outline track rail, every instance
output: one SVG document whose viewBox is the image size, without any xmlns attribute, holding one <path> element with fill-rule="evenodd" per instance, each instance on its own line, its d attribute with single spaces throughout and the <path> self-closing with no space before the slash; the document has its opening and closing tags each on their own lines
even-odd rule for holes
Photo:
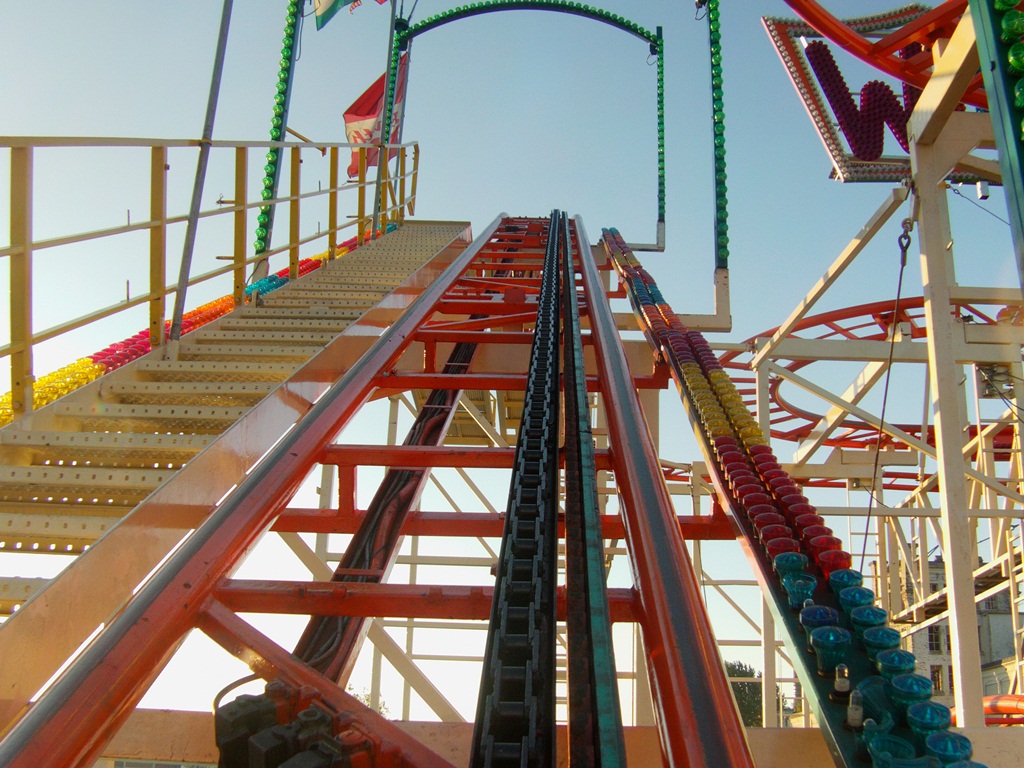
<svg viewBox="0 0 1024 768">
<path fill-rule="evenodd" d="M 626 765 L 605 576 L 605 557 L 598 502 L 597 469 L 583 354 L 575 259 L 582 256 L 582 248 L 575 229 L 563 218 L 562 232 L 563 371 L 565 406 L 565 526 L 569 709 L 569 742 L 570 764 L 610 767 Z"/>
<path fill-rule="evenodd" d="M 559 236 L 561 216 L 556 210 L 549 221 L 524 406 L 511 482 L 477 709 L 472 752 L 472 766 L 555 766 L 555 589 L 557 580 L 558 442 L 560 381 L 558 357 L 559 341 Z"/>
</svg>

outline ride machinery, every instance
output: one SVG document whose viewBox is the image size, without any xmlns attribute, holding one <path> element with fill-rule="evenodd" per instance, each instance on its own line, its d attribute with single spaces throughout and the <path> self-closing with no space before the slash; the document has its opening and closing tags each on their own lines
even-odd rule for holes
<svg viewBox="0 0 1024 768">
<path fill-rule="evenodd" d="M 283 141 L 300 4 L 290 2 L 274 125 L 260 194 L 249 190 L 249 146 L 224 142 L 150 142 L 151 216 L 141 225 L 47 241 L 32 237 L 33 159 L 53 147 L 90 145 L 90 140 L 4 139 L 11 157 L 11 343 L 11 388 L 0 433 L 1 552 L 77 556 L 58 578 L 4 578 L 0 642 L 0 765 L 90 766 L 143 759 L 241 766 L 518 766 L 662 764 L 676 766 L 855 765 L 1017 764 L 1019 728 L 984 729 L 1019 720 L 1021 519 L 1021 288 L 957 284 L 946 197 L 951 179 L 1003 184 L 1016 254 L 1024 254 L 1019 76 L 1024 74 L 1024 16 L 1011 0 L 956 2 L 842 22 L 808 0 L 789 0 L 798 17 L 764 22 L 843 179 L 896 182 L 877 211 L 786 320 L 745 344 L 715 348 L 703 332 L 730 329 L 720 15 L 717 0 L 696 3 L 708 26 L 715 144 L 715 313 L 677 313 L 637 254 L 664 246 L 663 36 L 606 11 L 570 2 L 496 0 L 463 6 L 416 24 L 396 19 L 381 135 L 389 136 L 397 61 L 414 36 L 473 14 L 526 9 L 563 12 L 612 25 L 643 41 L 658 61 L 658 245 L 631 245 L 611 223 L 593 240 L 581 219 L 558 210 L 532 217 L 499 215 L 476 236 L 465 222 L 414 221 L 418 146 L 389 144 L 374 167 L 366 146 Z M 47 376 L 33 375 L 33 347 L 123 306 L 42 331 L 32 329 L 32 253 L 135 231 L 148 232 L 152 286 L 124 304 L 149 311 L 148 328 Z M 229 263 L 171 289 L 164 284 L 167 228 L 185 220 L 167 215 L 167 156 L 202 146 L 235 156 L 235 197 L 221 208 L 235 226 Z M 738 542 L 763 597 L 764 615 L 751 620 L 763 650 L 762 724 L 776 727 L 781 714 L 817 729 L 744 729 L 704 599 L 709 587 L 743 610 L 702 566 L 702 542 Z M 922 295 L 814 315 L 810 311 L 905 203 L 909 212 L 897 241 L 905 264 L 916 231 L 922 267 Z M 178 677 L 194 629 L 248 667 L 252 674 L 214 696 L 212 715 L 136 708 L 165 667 Z M 1007 593 L 1013 632 L 1009 695 L 983 698 L 977 604 Z M 928 367 L 922 423 L 896 425 L 869 406 L 871 389 L 897 367 Z M 944 621 L 950 629 L 956 724 L 916 654 L 915 635 Z M 659 458 L 659 405 L 667 388 L 692 427 L 698 458 L 684 465 Z M 855 107 L 831 51 L 855 55 L 906 84 L 904 104 L 873 83 Z M 235 281 L 231 294 L 168 321 L 166 298 L 223 275 Z M 831 359 L 863 365 L 846 391 L 814 380 L 808 365 Z M 304 204 L 315 197 L 330 205 L 327 231 L 303 235 Z M 792 668 L 803 708 L 783 707 L 771 693 Z M 402 717 L 389 720 L 380 696 L 390 672 L 398 678 Z M 881 157 L 882 122 L 888 123 L 909 156 Z M 303 161 L 330 176 L 326 190 L 303 187 Z M 359 177 L 339 183 L 339 155 L 354 148 Z M 821 414 L 785 394 L 795 385 L 827 405 Z M 287 244 L 272 248 L 274 214 L 290 228 Z M 348 684 L 368 666 L 370 692 L 356 697 Z M 255 255 L 245 253 L 250 212 L 258 221 Z M 339 204 L 354 195 L 356 214 L 339 226 Z M 863 537 L 859 564 L 841 525 Z M 279 253 L 289 264 L 274 274 L 266 266 Z M 934 568 L 941 568 L 944 587 L 928 590 Z M 279 566 L 300 562 L 305 578 Z M 430 715 L 412 722 L 411 703 Z"/>
</svg>

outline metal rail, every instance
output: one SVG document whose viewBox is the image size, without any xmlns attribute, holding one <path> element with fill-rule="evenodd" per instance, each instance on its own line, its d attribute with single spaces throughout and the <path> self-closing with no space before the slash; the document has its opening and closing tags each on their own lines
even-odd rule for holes
<svg viewBox="0 0 1024 768">
<path fill-rule="evenodd" d="M 557 564 L 559 381 L 558 359 L 559 331 L 559 212 L 555 211 L 550 218 L 524 406 L 511 484 L 479 694 L 471 760 L 472 766 L 555 766 L 555 745 L 555 595 Z"/>
<path fill-rule="evenodd" d="M 0 345 L 0 360 L 9 371 L 10 396 L 0 383 L 0 425 L 34 410 L 41 378 L 34 370 L 34 349 L 41 343 L 146 303 L 149 307 L 150 344 L 155 348 L 165 342 L 166 301 L 181 289 L 230 274 L 236 305 L 243 302 L 248 266 L 287 251 L 291 276 L 298 275 L 299 247 L 322 239 L 324 251 L 333 252 L 340 231 L 355 226 L 359 242 L 368 223 L 364 192 L 369 183 L 364 173 L 354 183 L 333 183 L 324 189 L 301 191 L 299 174 L 291 173 L 292 187 L 282 197 L 247 199 L 244 182 L 250 149 L 267 149 L 276 153 L 288 149 L 293 169 L 299 168 L 301 150 L 330 149 L 327 172 L 336 181 L 340 149 L 354 149 L 365 155 L 365 145 L 331 143 L 322 145 L 276 142 L 260 143 L 182 140 L 95 139 L 28 137 L 0 137 L 0 148 L 10 148 L 11 230 L 10 246 L 0 248 L 0 263 L 7 256 L 11 288 L 10 343 Z M 32 173 L 39 151 L 58 147 L 95 148 L 151 148 L 148 160 L 151 197 L 150 214 L 148 220 L 43 239 L 34 238 L 31 214 L 40 197 Z M 37 330 L 33 317 L 33 298 L 39 303 L 39 281 L 34 281 L 31 266 L 35 252 L 86 243 L 99 244 L 98 240 L 149 230 L 150 281 L 144 293 L 107 306 L 96 306 L 89 313 Z M 189 148 L 199 146 L 234 150 L 235 199 L 215 209 L 195 212 L 196 220 L 219 216 L 234 216 L 233 244 L 219 245 L 204 241 L 201 248 L 225 254 L 226 265 L 198 275 L 192 274 L 180 285 L 167 285 L 167 229 L 188 221 L 189 215 L 168 215 L 168 148 Z M 246 211 L 288 203 L 293 233 L 290 244 L 248 257 L 245 252 Z M 414 148 L 413 170 L 388 178 L 389 196 L 400 201 L 386 207 L 386 221 L 400 222 L 414 209 L 418 163 Z M 309 225 L 313 200 L 327 197 L 334 226 L 313 232 Z M 337 224 L 338 194 L 356 192 L 354 219 Z M 308 232 L 300 233 L 299 226 L 301 210 Z M 404 158 L 409 145 L 399 148 Z"/>
<path fill-rule="evenodd" d="M 718 652 L 717 646 L 686 547 L 674 517 L 671 501 L 656 459 L 657 453 L 643 417 L 622 348 L 611 307 L 603 297 L 603 287 L 594 258 L 581 258 L 597 365 L 605 385 L 606 410 L 632 570 L 639 594 L 640 616 L 665 764 L 675 766 L 754 767 L 753 761 Z M 580 218 L 575 219 L 580 243 L 588 242 Z"/>
<path fill-rule="evenodd" d="M 347 583 L 379 583 L 394 562 L 402 528 L 411 510 L 415 507 L 429 476 L 429 465 L 416 463 L 415 468 L 391 466 L 367 510 L 366 517 L 349 544 L 332 580 Z M 330 679 L 346 681 L 356 660 L 359 645 L 368 625 L 368 619 L 356 620 L 343 616 L 313 616 L 297 645 L 295 654 Z M 443 444 L 464 390 L 451 388 L 435 388 L 427 398 L 403 443 L 403 447 L 416 447 L 418 456 L 422 455 L 421 448 Z M 463 376 L 467 374 L 477 347 L 476 342 L 458 342 L 451 352 L 442 372 L 444 376 Z M 505 276 L 508 270 L 498 270 L 495 277 Z M 356 575 L 353 571 L 371 572 Z"/>
<path fill-rule="evenodd" d="M 380 371 L 389 369 L 408 345 L 415 329 L 431 314 L 447 289 L 458 279 L 498 226 L 499 218 L 456 258 L 359 360 L 309 411 L 197 528 L 0 742 L 0 764 L 7 766 L 90 766 L 160 671 L 188 630 L 200 623 L 219 580 L 229 574 L 296 491 L 321 451 L 368 396 Z"/>
<path fill-rule="evenodd" d="M 350 583 L 377 583 L 382 581 L 397 556 L 401 529 L 410 511 L 416 504 L 428 480 L 430 468 L 412 467 L 392 467 L 387 472 L 372 500 L 365 519 L 349 544 L 331 581 Z M 295 655 L 332 680 L 347 681 L 357 657 L 361 640 L 369 623 L 369 618 L 313 616 L 296 647 Z M 403 442 L 404 446 L 436 446 L 442 444 L 455 413 L 462 389 L 436 389 L 431 392 Z M 444 375 L 454 376 L 467 371 L 476 349 L 476 343 L 457 344 L 443 370 Z"/>
<path fill-rule="evenodd" d="M 563 245 L 563 365 L 565 408 L 565 527 L 569 708 L 569 744 L 570 764 L 609 767 L 626 764 L 605 574 L 605 555 L 598 502 L 597 469 L 583 356 L 574 252 L 582 258 L 582 244 L 571 235 L 568 218 L 563 218 L 560 234 Z"/>
</svg>

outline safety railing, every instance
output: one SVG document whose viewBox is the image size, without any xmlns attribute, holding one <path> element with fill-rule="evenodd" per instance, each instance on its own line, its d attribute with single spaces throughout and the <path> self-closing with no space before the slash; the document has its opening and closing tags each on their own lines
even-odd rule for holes
<svg viewBox="0 0 1024 768">
<path fill-rule="evenodd" d="M 183 239 L 188 216 L 189 196 L 199 140 L 163 140 L 126 138 L 0 137 L 0 176 L 6 164 L 10 194 L 9 212 L 0 210 L 0 245 L 5 222 L 10 230 L 6 247 L 0 247 L 0 260 L 8 260 L 9 296 L 0 296 L 0 306 L 10 321 L 6 338 L 0 322 L 0 358 L 6 363 L 10 392 L 0 396 L 0 426 L 103 374 L 107 366 L 84 357 L 39 379 L 34 375 L 35 352 L 48 342 L 46 360 L 67 360 L 82 338 L 81 329 L 105 327 L 104 321 L 148 306 L 148 329 L 133 337 L 149 349 L 165 344 L 170 320 L 168 298 L 179 289 L 166 275 L 178 273 L 175 260 L 169 260 L 169 242 Z M 287 279 L 299 277 L 301 254 L 323 261 L 333 259 L 415 212 L 418 165 L 418 144 L 386 145 L 382 149 L 397 158 L 376 178 L 375 146 L 342 143 L 213 141 L 193 264 L 187 286 L 209 298 L 219 279 L 225 283 L 224 310 L 245 303 L 250 270 L 255 263 L 287 255 Z M 134 222 L 129 207 L 126 223 L 67 234 L 59 231 L 62 221 L 81 221 L 100 196 L 121 197 L 148 207 L 148 217 Z M 261 207 L 275 205 L 279 245 L 257 254 L 250 244 Z M 253 154 L 275 149 L 283 164 L 278 197 L 262 186 L 262 164 L 252 163 Z M 110 289 L 128 276 L 115 273 L 121 264 L 135 278 L 148 260 L 147 289 L 132 296 L 128 280 L 123 298 L 110 303 Z M 91 303 L 83 276 L 90 270 L 109 270 Z M 350 152 L 357 176 L 343 180 L 342 161 Z M 234 193 L 226 200 L 223 192 L 212 206 L 207 201 L 218 183 Z M 213 317 L 200 312 L 193 327 Z M 169 159 L 173 153 L 178 170 L 172 177 Z M 74 195 L 75 187 L 89 190 L 87 195 Z M 352 230 L 350 239 L 340 242 L 347 230 Z M 376 215 L 377 230 L 370 233 Z"/>
</svg>

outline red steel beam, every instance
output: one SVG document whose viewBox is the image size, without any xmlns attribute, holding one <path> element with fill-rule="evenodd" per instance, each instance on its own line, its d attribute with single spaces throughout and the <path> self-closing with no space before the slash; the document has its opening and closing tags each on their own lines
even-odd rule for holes
<svg viewBox="0 0 1024 768">
<path fill-rule="evenodd" d="M 638 402 L 610 305 L 603 298 L 603 286 L 580 218 L 576 217 L 576 237 L 589 307 L 590 321 L 598 367 L 602 374 L 610 443 L 622 505 L 630 562 L 639 594 L 639 620 L 643 635 L 665 765 L 713 768 L 755 768 L 718 651 L 713 631 L 658 462 L 656 450 Z"/>
<path fill-rule="evenodd" d="M 871 66 L 902 81 L 923 89 L 928 82 L 929 72 L 921 70 L 920 65 L 891 55 L 881 55 L 872 42 L 848 26 L 813 0 L 785 0 L 788 5 L 809 25 L 822 35 Z M 967 6 L 967 0 L 947 0 L 947 2 L 933 10 L 930 15 L 929 24 L 924 27 L 924 31 L 929 33 L 942 26 L 949 24 L 963 13 Z M 983 90 L 979 89 L 965 95 L 964 102 L 980 108 L 987 108 L 987 98 Z M 908 36 L 899 40 L 905 44 L 912 41 Z"/>
<path fill-rule="evenodd" d="M 501 538 L 504 525 L 504 515 L 485 512 L 420 512 L 411 515 L 402 526 L 401 534 L 440 537 L 474 537 Z M 272 529 L 276 532 L 333 533 L 343 534 L 355 532 L 365 515 L 365 510 L 309 509 L 292 508 L 285 511 L 277 518 Z M 679 515 L 677 519 L 682 536 L 687 540 L 734 540 L 736 533 L 725 516 L 701 516 Z M 626 534 L 622 518 L 617 515 L 602 515 L 602 537 L 606 539 L 621 539 Z M 560 521 L 560 536 L 564 532 Z"/>
<path fill-rule="evenodd" d="M 312 613 L 323 616 L 361 616 L 484 621 L 489 620 L 494 586 L 374 584 L 366 583 L 226 580 L 215 590 L 215 599 L 229 609 L 238 613 L 307 614 Z M 608 589 L 612 622 L 632 622 L 636 620 L 635 591 L 627 588 Z M 565 621 L 565 586 L 558 588 L 557 599 L 558 621 Z"/>
<path fill-rule="evenodd" d="M 344 466 L 379 466 L 409 468 L 455 467 L 470 468 L 512 468 L 516 448 L 482 448 L 443 446 L 427 446 L 352 444 L 336 444 L 325 447 L 320 459 L 321 464 Z M 596 450 L 598 470 L 611 470 L 611 460 L 608 450 Z"/>
<path fill-rule="evenodd" d="M 915 42 L 920 42 L 936 37 L 950 37 L 956 25 L 956 21 L 965 11 L 968 5 L 968 0 L 954 0 L 931 10 L 872 44 L 872 52 L 878 56 L 885 56 L 897 53 L 909 44 Z"/>
<path fill-rule="evenodd" d="M 454 376 L 437 373 L 415 373 L 393 372 L 380 374 L 374 383 L 378 386 L 399 391 L 419 389 L 447 389 L 514 391 L 523 391 L 527 380 L 526 374 L 481 373 L 461 374 Z M 633 387 L 640 389 L 663 389 L 668 382 L 668 372 L 660 365 L 653 375 L 632 377 Z M 592 392 L 600 392 L 604 385 L 599 376 L 587 376 L 587 389 Z"/>
<path fill-rule="evenodd" d="M 379 372 L 393 366 L 407 346 L 415 329 L 431 314 L 449 286 L 462 274 L 502 221 L 500 216 L 435 280 L 284 438 L 206 520 L 197 528 L 0 742 L 0 764 L 8 768 L 36 768 L 41 765 L 91 766 L 107 742 L 127 718 L 183 637 L 193 626 L 216 585 L 233 570 L 299 488 L 321 452 L 368 397 Z"/>
<path fill-rule="evenodd" d="M 527 331 L 497 331 L 475 330 L 466 328 L 462 330 L 422 330 L 416 334 L 416 340 L 426 343 L 449 343 L 508 344 L 531 344 L 534 333 Z M 490 319 L 493 325 L 507 325 L 507 318 L 497 317 Z"/>
<path fill-rule="evenodd" d="M 434 320 L 424 326 L 424 331 L 445 329 L 460 330 L 482 330 L 494 327 L 506 327 L 512 325 L 532 324 L 535 320 L 536 310 L 510 313 L 496 313 L 492 310 L 501 306 L 489 301 L 477 301 L 472 303 L 478 308 L 469 318 L 452 320 L 448 319 Z M 463 306 L 470 302 L 462 302 Z"/>
</svg>

